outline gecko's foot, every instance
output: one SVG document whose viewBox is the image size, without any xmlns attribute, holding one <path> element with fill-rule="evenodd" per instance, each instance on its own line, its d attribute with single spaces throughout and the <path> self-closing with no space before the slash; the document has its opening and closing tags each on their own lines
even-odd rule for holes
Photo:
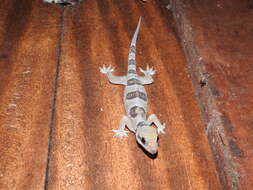
<svg viewBox="0 0 253 190">
<path fill-rule="evenodd" d="M 157 128 L 158 130 L 158 134 L 163 133 L 161 134 L 165 134 L 165 130 L 164 132 L 166 125 L 165 127 L 165 123 L 163 124 Z"/>
<path fill-rule="evenodd" d="M 107 68 L 104 64 L 103 67 L 99 67 L 101 73 L 106 74 L 112 73 L 114 70 L 114 69 L 110 64 Z"/>
<path fill-rule="evenodd" d="M 122 130 L 112 130 L 115 134 L 114 133 L 114 137 L 120 137 L 118 138 L 127 137 L 128 136 L 127 132 L 128 134 L 128 131 Z"/>
<path fill-rule="evenodd" d="M 155 74 L 156 70 L 154 70 L 152 66 L 150 69 L 148 65 L 146 69 L 147 70 L 142 70 L 144 69 L 140 68 L 140 72 L 144 73 L 144 75 L 146 75 L 147 77 L 147 75 L 151 76 Z"/>
</svg>

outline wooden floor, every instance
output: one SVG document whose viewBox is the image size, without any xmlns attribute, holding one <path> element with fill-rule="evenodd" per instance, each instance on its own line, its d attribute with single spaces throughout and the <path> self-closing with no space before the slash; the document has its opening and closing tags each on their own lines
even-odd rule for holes
<svg viewBox="0 0 253 190">
<path fill-rule="evenodd" d="M 234 0 L 226 4 L 212 4 L 211 9 L 199 0 L 195 0 L 190 4 L 183 0 L 173 1 L 171 11 L 165 10 L 166 2 L 149 0 L 146 4 L 136 0 L 103 0 L 85 0 L 78 5 L 67 7 L 46 4 L 39 0 L 3 0 L 0 6 L 0 160 L 0 190 L 98 190 L 102 189 L 115 190 L 129 189 L 134 190 L 180 190 L 193 189 L 200 190 L 239 189 L 248 190 L 253 186 L 252 169 L 252 133 L 252 86 L 252 48 L 253 41 L 251 17 L 253 4 L 249 1 L 241 5 L 239 0 Z M 154 84 L 146 86 L 149 99 L 149 113 L 156 113 L 162 122 L 166 123 L 166 134 L 161 136 L 158 156 L 154 159 L 147 156 L 137 145 L 133 134 L 122 140 L 113 137 L 112 129 L 116 129 L 124 113 L 123 98 L 123 87 L 109 84 L 106 78 L 98 70 L 104 64 L 114 66 L 116 75 L 125 75 L 127 68 L 127 59 L 130 41 L 140 16 L 143 18 L 137 45 L 137 63 L 139 67 L 153 66 L 157 71 Z M 220 7 L 229 6 L 229 11 L 223 15 Z M 230 16 L 238 13 L 237 17 L 230 24 Z"/>
</svg>

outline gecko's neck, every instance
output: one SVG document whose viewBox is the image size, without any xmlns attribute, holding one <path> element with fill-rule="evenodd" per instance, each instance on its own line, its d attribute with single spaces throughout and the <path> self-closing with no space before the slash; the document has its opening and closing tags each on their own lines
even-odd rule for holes
<svg viewBox="0 0 253 190">
<path fill-rule="evenodd" d="M 146 115 L 142 114 L 138 114 L 135 118 L 136 127 L 138 128 L 139 127 L 143 125 L 146 125 Z"/>
</svg>

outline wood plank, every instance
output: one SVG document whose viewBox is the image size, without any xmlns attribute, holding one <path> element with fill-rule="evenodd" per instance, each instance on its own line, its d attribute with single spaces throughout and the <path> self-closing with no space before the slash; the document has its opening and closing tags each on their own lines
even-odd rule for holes
<svg viewBox="0 0 253 190">
<path fill-rule="evenodd" d="M 252 53 L 253 45 L 253 14 L 252 9 L 253 5 L 252 1 L 228 0 L 220 1 L 202 0 L 184 1 L 180 0 L 172 2 L 172 10 L 176 20 L 179 33 L 184 48 L 187 55 L 188 63 L 192 74 L 206 126 L 209 142 L 212 148 L 214 157 L 223 187 L 223 189 L 252 189 L 253 185 L 253 153 L 252 149 L 253 145 L 253 113 L 252 109 L 253 105 L 253 71 L 252 67 L 253 59 Z"/>
<path fill-rule="evenodd" d="M 59 189 L 63 190 L 76 189 L 197 189 L 221 189 L 209 145 L 204 130 L 189 74 L 185 65 L 185 59 L 176 38 L 159 5 L 152 1 L 147 4 L 143 4 L 138 1 L 92 1 L 87 0 L 79 5 L 72 7 L 66 7 L 64 11 L 64 27 L 60 67 L 59 84 L 57 89 L 56 124 L 52 141 L 53 145 L 50 167 L 48 189 Z M 132 134 L 127 138 L 122 140 L 114 138 L 111 130 L 117 128 L 120 120 L 124 113 L 123 100 L 123 86 L 112 86 L 99 71 L 99 66 L 111 64 L 117 68 L 114 74 L 121 75 L 126 74 L 128 52 L 131 38 L 136 27 L 139 16 L 143 16 L 143 20 L 137 46 L 137 56 L 138 66 L 144 67 L 148 64 L 154 66 L 157 71 L 154 84 L 146 87 L 149 98 L 149 112 L 157 114 L 162 122 L 167 124 L 166 135 L 161 136 L 159 154 L 157 158 L 151 159 L 138 147 Z"/>
<path fill-rule="evenodd" d="M 35 1 L 31 0 L 3 0 L 0 5 L 0 90 L 0 165 L 0 189 L 11 190 L 17 189 L 34 190 L 44 189 L 45 172 L 47 161 L 48 137 L 51 119 L 52 101 L 56 67 L 59 32 L 59 28 L 60 8 L 50 7 L 39 0 Z"/>
</svg>

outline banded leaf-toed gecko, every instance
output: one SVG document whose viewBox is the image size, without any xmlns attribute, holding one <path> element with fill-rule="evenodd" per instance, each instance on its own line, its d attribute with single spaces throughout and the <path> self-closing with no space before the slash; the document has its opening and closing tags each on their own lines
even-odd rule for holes
<svg viewBox="0 0 253 190">
<path fill-rule="evenodd" d="M 49 3 L 63 5 L 67 5 L 65 6 L 70 5 L 74 5 L 79 2 L 81 2 L 81 0 L 43 0 L 44 2 Z"/>
<path fill-rule="evenodd" d="M 153 78 L 151 77 L 155 74 L 155 70 L 151 67 L 147 66 L 146 70 L 140 69 L 141 72 L 144 73 L 144 76 L 138 76 L 136 70 L 136 61 L 135 57 L 136 51 L 136 45 L 137 37 L 139 32 L 141 21 L 140 17 L 139 22 L 131 42 L 130 50 L 128 58 L 128 71 L 126 76 L 114 76 L 112 73 L 114 70 L 111 65 L 108 68 L 103 65 L 102 69 L 100 66 L 100 72 L 106 75 L 111 83 L 125 85 L 124 98 L 124 104 L 127 115 L 123 116 L 120 122 L 119 129 L 113 131 L 116 137 L 127 137 L 128 131 L 124 130 L 126 126 L 130 131 L 135 132 L 136 139 L 138 143 L 147 151 L 151 154 L 156 154 L 158 150 L 158 135 L 163 132 L 164 134 L 165 124 L 161 124 L 159 120 L 155 114 L 150 115 L 147 119 L 147 104 L 148 100 L 146 91 L 143 85 L 145 85 L 153 83 Z M 154 123 L 156 127 L 152 126 Z"/>
</svg>

